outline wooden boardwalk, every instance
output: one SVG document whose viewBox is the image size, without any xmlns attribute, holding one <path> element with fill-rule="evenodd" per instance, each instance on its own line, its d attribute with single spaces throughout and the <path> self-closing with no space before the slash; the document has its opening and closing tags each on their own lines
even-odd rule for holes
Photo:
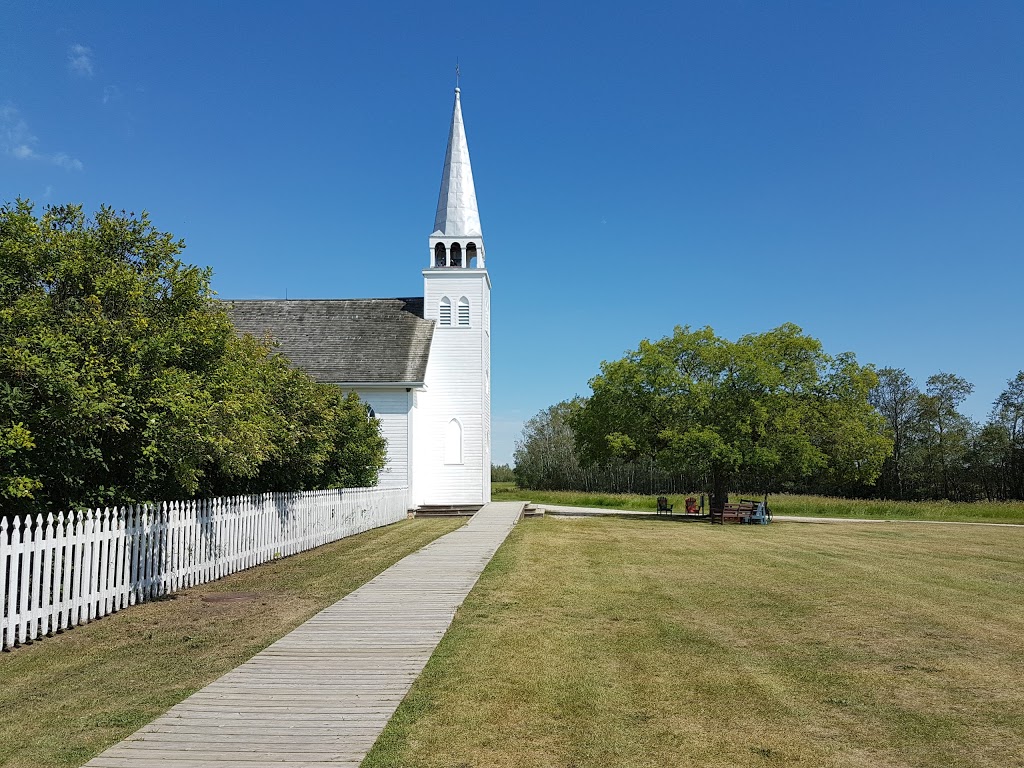
<svg viewBox="0 0 1024 768">
<path fill-rule="evenodd" d="M 489 503 L 466 526 L 444 536 L 402 560 L 223 677 L 193 695 L 87 764 L 86 768 L 232 768 L 357 766 L 368 752 L 448 628 L 457 609 L 521 515 L 524 503 Z"/>
</svg>

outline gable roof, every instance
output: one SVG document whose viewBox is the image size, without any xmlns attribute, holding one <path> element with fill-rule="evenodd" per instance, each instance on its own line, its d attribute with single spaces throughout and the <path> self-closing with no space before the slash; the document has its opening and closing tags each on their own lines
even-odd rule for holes
<svg viewBox="0 0 1024 768">
<path fill-rule="evenodd" d="M 435 324 L 423 318 L 423 297 L 411 298 L 331 300 L 226 300 L 221 302 L 239 334 L 250 334 L 259 338 L 269 333 L 279 344 L 277 350 L 293 364 L 319 381 L 335 383 L 423 383 Z"/>
</svg>

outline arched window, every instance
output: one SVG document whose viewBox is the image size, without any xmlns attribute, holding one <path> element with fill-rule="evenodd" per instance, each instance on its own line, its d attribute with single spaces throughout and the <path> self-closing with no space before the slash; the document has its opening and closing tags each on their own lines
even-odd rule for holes
<svg viewBox="0 0 1024 768">
<path fill-rule="evenodd" d="M 443 297 L 440 302 L 439 315 L 439 323 L 443 326 L 450 326 L 452 323 L 452 313 L 451 300 L 447 297 Z"/>
<path fill-rule="evenodd" d="M 446 267 L 446 253 L 444 243 L 436 243 L 434 251 L 434 267 Z"/>
<path fill-rule="evenodd" d="M 450 251 L 450 267 L 462 267 L 462 251 L 460 243 L 452 243 Z"/>
<path fill-rule="evenodd" d="M 452 418 L 447 426 L 445 440 L 445 464 L 463 464 L 463 433 L 462 426 L 457 419 Z"/>
<path fill-rule="evenodd" d="M 471 268 L 476 268 L 477 264 L 476 262 L 477 258 L 477 248 L 476 244 L 471 242 L 466 247 L 466 265 Z"/>
<path fill-rule="evenodd" d="M 469 302 L 466 297 L 460 297 L 458 304 L 458 326 L 470 326 L 470 311 Z"/>
</svg>

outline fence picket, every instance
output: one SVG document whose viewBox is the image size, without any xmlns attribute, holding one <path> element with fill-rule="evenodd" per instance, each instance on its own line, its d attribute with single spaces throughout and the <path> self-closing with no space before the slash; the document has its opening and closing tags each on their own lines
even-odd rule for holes
<svg viewBox="0 0 1024 768">
<path fill-rule="evenodd" d="M 26 597 L 27 623 L 26 636 L 29 641 L 36 640 L 38 631 L 41 597 L 41 581 L 42 577 L 41 560 L 42 549 L 44 545 L 43 517 L 38 513 L 34 521 L 29 518 L 32 525 L 32 530 L 24 557 L 29 563 L 28 580 L 25 593 Z"/>
<path fill-rule="evenodd" d="M 124 551 L 124 522 L 123 509 L 115 508 L 112 515 L 111 580 L 111 612 L 116 613 L 123 607 L 124 593 L 124 582 L 123 571 L 125 562 Z"/>
<path fill-rule="evenodd" d="M 23 617 L 18 631 L 22 642 L 26 642 L 29 625 L 28 616 L 31 610 L 30 602 L 30 571 L 31 549 L 31 527 L 30 516 L 26 514 L 23 519 L 19 547 L 19 566 L 18 603 Z"/>
<path fill-rule="evenodd" d="M 43 544 L 41 566 L 39 611 L 40 635 L 45 636 L 52 634 L 55 622 L 53 613 L 54 603 L 53 594 L 54 590 L 53 565 L 54 518 L 52 512 L 48 512 L 46 519 L 45 527 L 43 531 Z"/>
<path fill-rule="evenodd" d="M 54 601 L 56 605 L 55 612 L 55 631 L 62 631 L 68 626 L 67 597 L 70 589 L 71 569 L 71 560 L 68 548 L 68 539 L 67 532 L 69 521 L 62 511 L 57 513 L 54 541 Z"/>
<path fill-rule="evenodd" d="M 0 585 L 8 584 L 12 581 L 8 575 L 10 569 L 14 569 L 9 565 L 12 551 L 8 537 L 8 523 L 6 517 L 0 517 Z M 9 614 L 6 607 L 9 602 L 9 597 L 6 589 L 0 588 L 0 600 L 5 606 L 4 610 L 0 610 L 0 648 L 7 647 L 8 639 L 13 633 L 10 626 L 10 622 L 14 615 L 13 608 Z"/>
<path fill-rule="evenodd" d="M 156 539 L 155 530 L 160 511 L 164 504 L 162 503 L 146 509 L 144 531 L 144 550 L 143 591 L 144 599 L 148 601 L 156 597 L 154 586 L 156 575 Z"/>
<path fill-rule="evenodd" d="M 199 528 L 198 519 L 198 515 L 186 515 L 188 520 L 186 546 L 187 548 L 187 586 L 191 588 L 198 583 L 196 569 L 199 560 L 198 547 L 198 532 Z"/>
<path fill-rule="evenodd" d="M 139 532 L 139 510 L 138 505 L 132 505 L 128 512 L 128 547 L 127 551 L 128 575 L 128 605 L 133 605 L 139 602 L 140 595 L 138 591 L 139 575 L 139 553 L 140 549 Z"/>
</svg>

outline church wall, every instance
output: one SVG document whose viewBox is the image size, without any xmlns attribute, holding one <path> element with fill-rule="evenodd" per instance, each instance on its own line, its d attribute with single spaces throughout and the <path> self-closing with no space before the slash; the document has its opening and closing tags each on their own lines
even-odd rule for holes
<svg viewBox="0 0 1024 768">
<path fill-rule="evenodd" d="M 410 408 L 411 396 L 405 388 L 385 389 L 371 389 L 355 389 L 361 399 L 372 407 L 379 422 L 382 436 L 387 440 L 387 450 L 386 463 L 379 476 L 379 487 L 387 487 L 410 486 L 409 456 L 410 440 Z"/>
<path fill-rule="evenodd" d="M 482 359 L 484 380 L 484 394 L 482 403 L 483 455 L 481 470 L 481 486 L 483 490 L 483 501 L 487 502 L 491 501 L 491 468 L 492 464 L 491 445 L 491 386 L 490 333 L 490 290 L 483 290 L 483 299 L 484 317 Z"/>
<path fill-rule="evenodd" d="M 470 301 L 470 327 L 460 327 L 456 315 L 451 326 L 439 325 L 435 328 L 427 370 L 425 391 L 418 393 L 415 421 L 414 500 L 418 503 L 481 503 L 490 499 L 489 430 L 489 375 L 485 372 L 489 364 L 489 335 L 485 334 L 489 305 L 484 296 L 489 292 L 488 277 L 484 270 L 452 269 L 425 271 L 425 318 L 438 321 L 441 298 L 447 295 L 454 306 L 462 296 Z M 453 418 L 458 420 L 462 433 L 462 462 L 452 464 L 445 448 L 450 434 L 449 423 Z"/>
</svg>

